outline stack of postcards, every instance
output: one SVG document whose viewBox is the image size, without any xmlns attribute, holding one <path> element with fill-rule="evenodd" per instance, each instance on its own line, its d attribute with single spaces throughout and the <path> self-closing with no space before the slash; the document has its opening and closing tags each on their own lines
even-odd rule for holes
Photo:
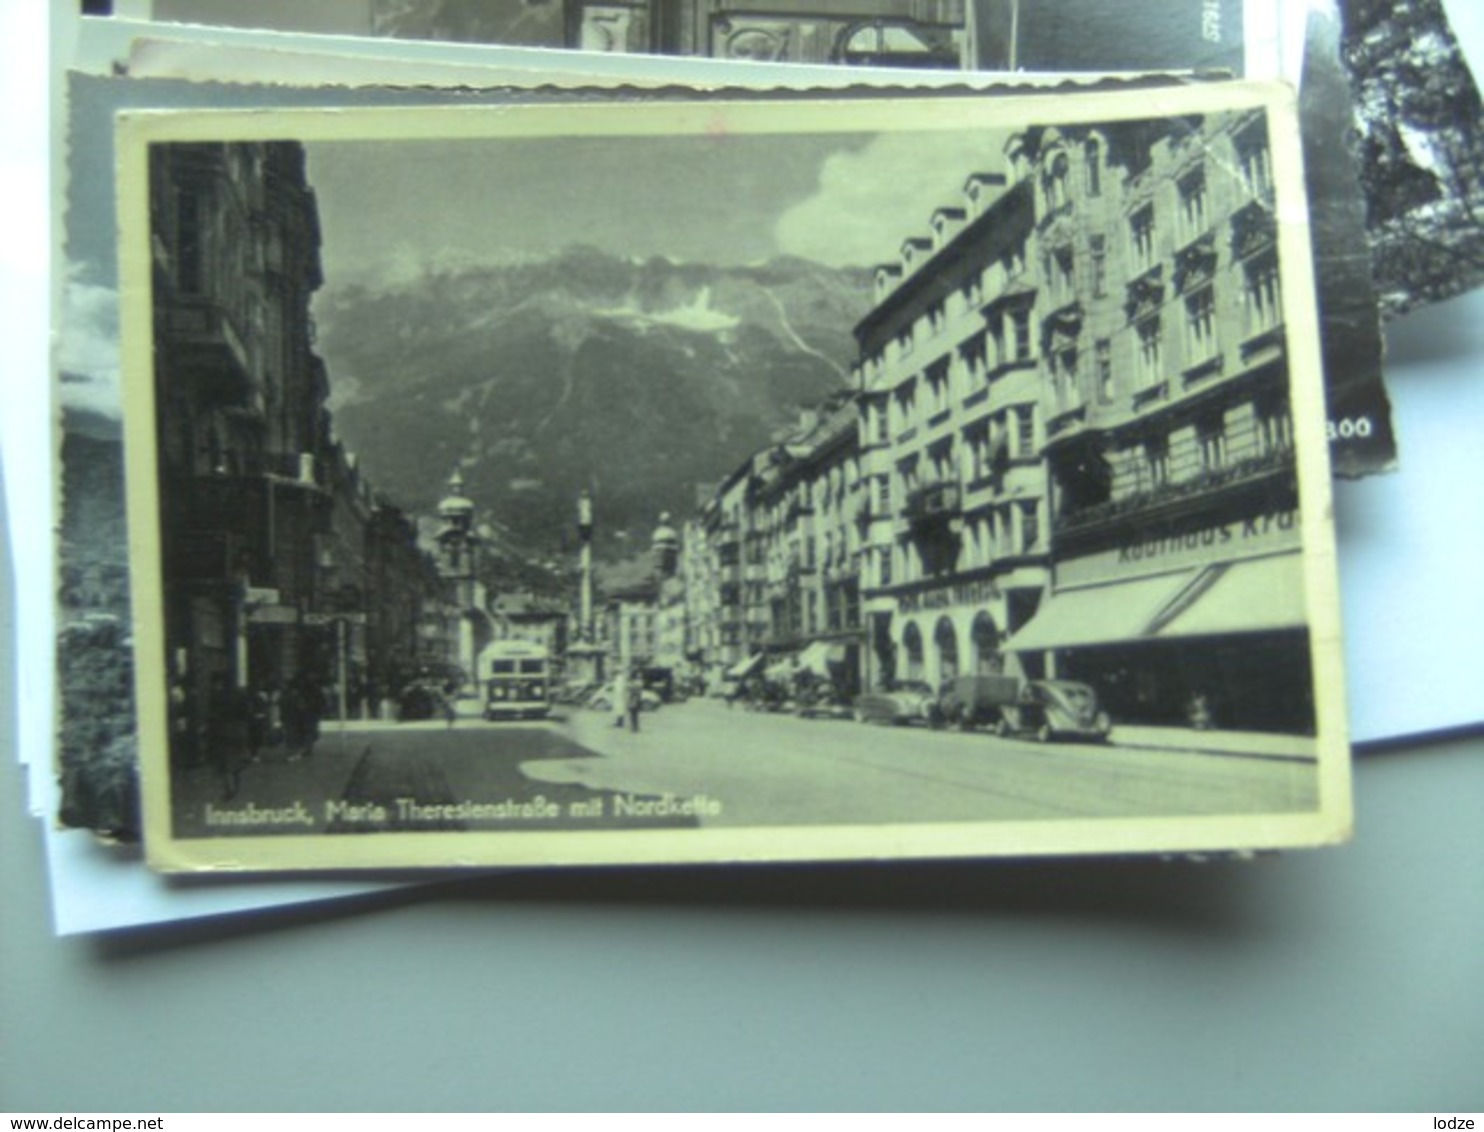
<svg viewBox="0 0 1484 1132">
<path fill-rule="evenodd" d="M 1440 8 L 1206 0 L 1111 5 L 1090 0 L 496 0 L 233 4 L 203 0 L 117 0 L 108 11 L 54 19 L 59 301 L 54 399 L 9 412 L 12 430 L 59 442 L 6 445 L 12 516 L 42 495 L 61 537 L 22 576 L 21 631 L 56 658 L 22 725 L 35 811 L 49 822 L 59 931 L 76 931 L 338 895 L 452 869 L 845 862 L 1111 854 L 1212 855 L 1334 845 L 1351 834 L 1351 742 L 1477 723 L 1455 673 L 1437 673 L 1425 712 L 1389 676 L 1443 635 L 1484 629 L 1427 570 L 1470 558 L 1442 497 L 1426 494 L 1456 557 L 1372 537 L 1427 445 L 1414 450 L 1383 382 L 1382 321 L 1470 292 L 1484 264 L 1479 96 Z M 238 882 L 172 887 L 163 875 L 187 871 Z"/>
</svg>

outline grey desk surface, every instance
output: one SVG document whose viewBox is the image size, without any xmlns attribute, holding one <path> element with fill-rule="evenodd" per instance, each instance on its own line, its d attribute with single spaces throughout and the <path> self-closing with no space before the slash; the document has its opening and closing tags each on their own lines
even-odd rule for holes
<svg viewBox="0 0 1484 1132">
<path fill-rule="evenodd" d="M 817 869 L 514 875 L 398 891 L 350 903 L 159 930 L 57 940 L 49 932 L 40 832 L 21 812 L 20 778 L 11 749 L 0 753 L 0 1111 L 722 1109 L 1276 1109 L 1477 1111 L 1484 1107 L 1484 740 L 1475 736 L 1364 757 L 1358 773 L 1359 836 L 1349 847 L 1245 863 L 1089 862 Z M 3 676 L 13 689 L 14 658 L 6 625 Z"/>
</svg>

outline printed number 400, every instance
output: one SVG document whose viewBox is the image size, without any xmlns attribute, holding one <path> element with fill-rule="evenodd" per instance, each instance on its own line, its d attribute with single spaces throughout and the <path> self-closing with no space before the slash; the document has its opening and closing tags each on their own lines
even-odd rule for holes
<svg viewBox="0 0 1484 1132">
<path fill-rule="evenodd" d="M 1363 417 L 1332 419 L 1327 422 L 1327 438 L 1331 441 L 1339 440 L 1366 439 L 1373 435 L 1373 425 L 1370 417 Z"/>
</svg>

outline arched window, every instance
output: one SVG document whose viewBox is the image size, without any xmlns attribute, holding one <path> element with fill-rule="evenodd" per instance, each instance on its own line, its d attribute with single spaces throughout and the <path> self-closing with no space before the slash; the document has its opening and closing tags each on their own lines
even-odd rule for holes
<svg viewBox="0 0 1484 1132">
<path fill-rule="evenodd" d="M 906 660 L 906 669 L 903 677 L 908 680 L 920 680 L 924 678 L 923 663 L 923 642 L 921 634 L 915 622 L 908 622 L 904 630 L 903 639 L 903 649 Z"/>
<path fill-rule="evenodd" d="M 981 611 L 975 617 L 971 627 L 971 640 L 973 648 L 975 673 L 979 675 L 993 675 L 1003 673 L 1003 657 L 999 650 L 999 629 L 989 612 Z"/>
<path fill-rule="evenodd" d="M 938 674 L 940 682 L 950 681 L 959 674 L 959 655 L 957 637 L 951 621 L 946 616 L 940 618 L 935 627 L 934 637 L 938 658 Z"/>
</svg>

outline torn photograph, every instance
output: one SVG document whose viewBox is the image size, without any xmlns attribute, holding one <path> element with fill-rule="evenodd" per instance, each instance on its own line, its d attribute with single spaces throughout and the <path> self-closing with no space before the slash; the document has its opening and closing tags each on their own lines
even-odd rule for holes
<svg viewBox="0 0 1484 1132">
<path fill-rule="evenodd" d="M 1350 829 L 1348 760 L 1319 338 L 1294 93 L 1278 85 L 1225 83 L 1158 91 L 983 98 L 566 104 L 430 110 L 124 113 L 118 134 L 124 408 L 133 616 L 147 855 L 163 871 L 774 861 L 1258 850 L 1340 842 Z"/>
</svg>

